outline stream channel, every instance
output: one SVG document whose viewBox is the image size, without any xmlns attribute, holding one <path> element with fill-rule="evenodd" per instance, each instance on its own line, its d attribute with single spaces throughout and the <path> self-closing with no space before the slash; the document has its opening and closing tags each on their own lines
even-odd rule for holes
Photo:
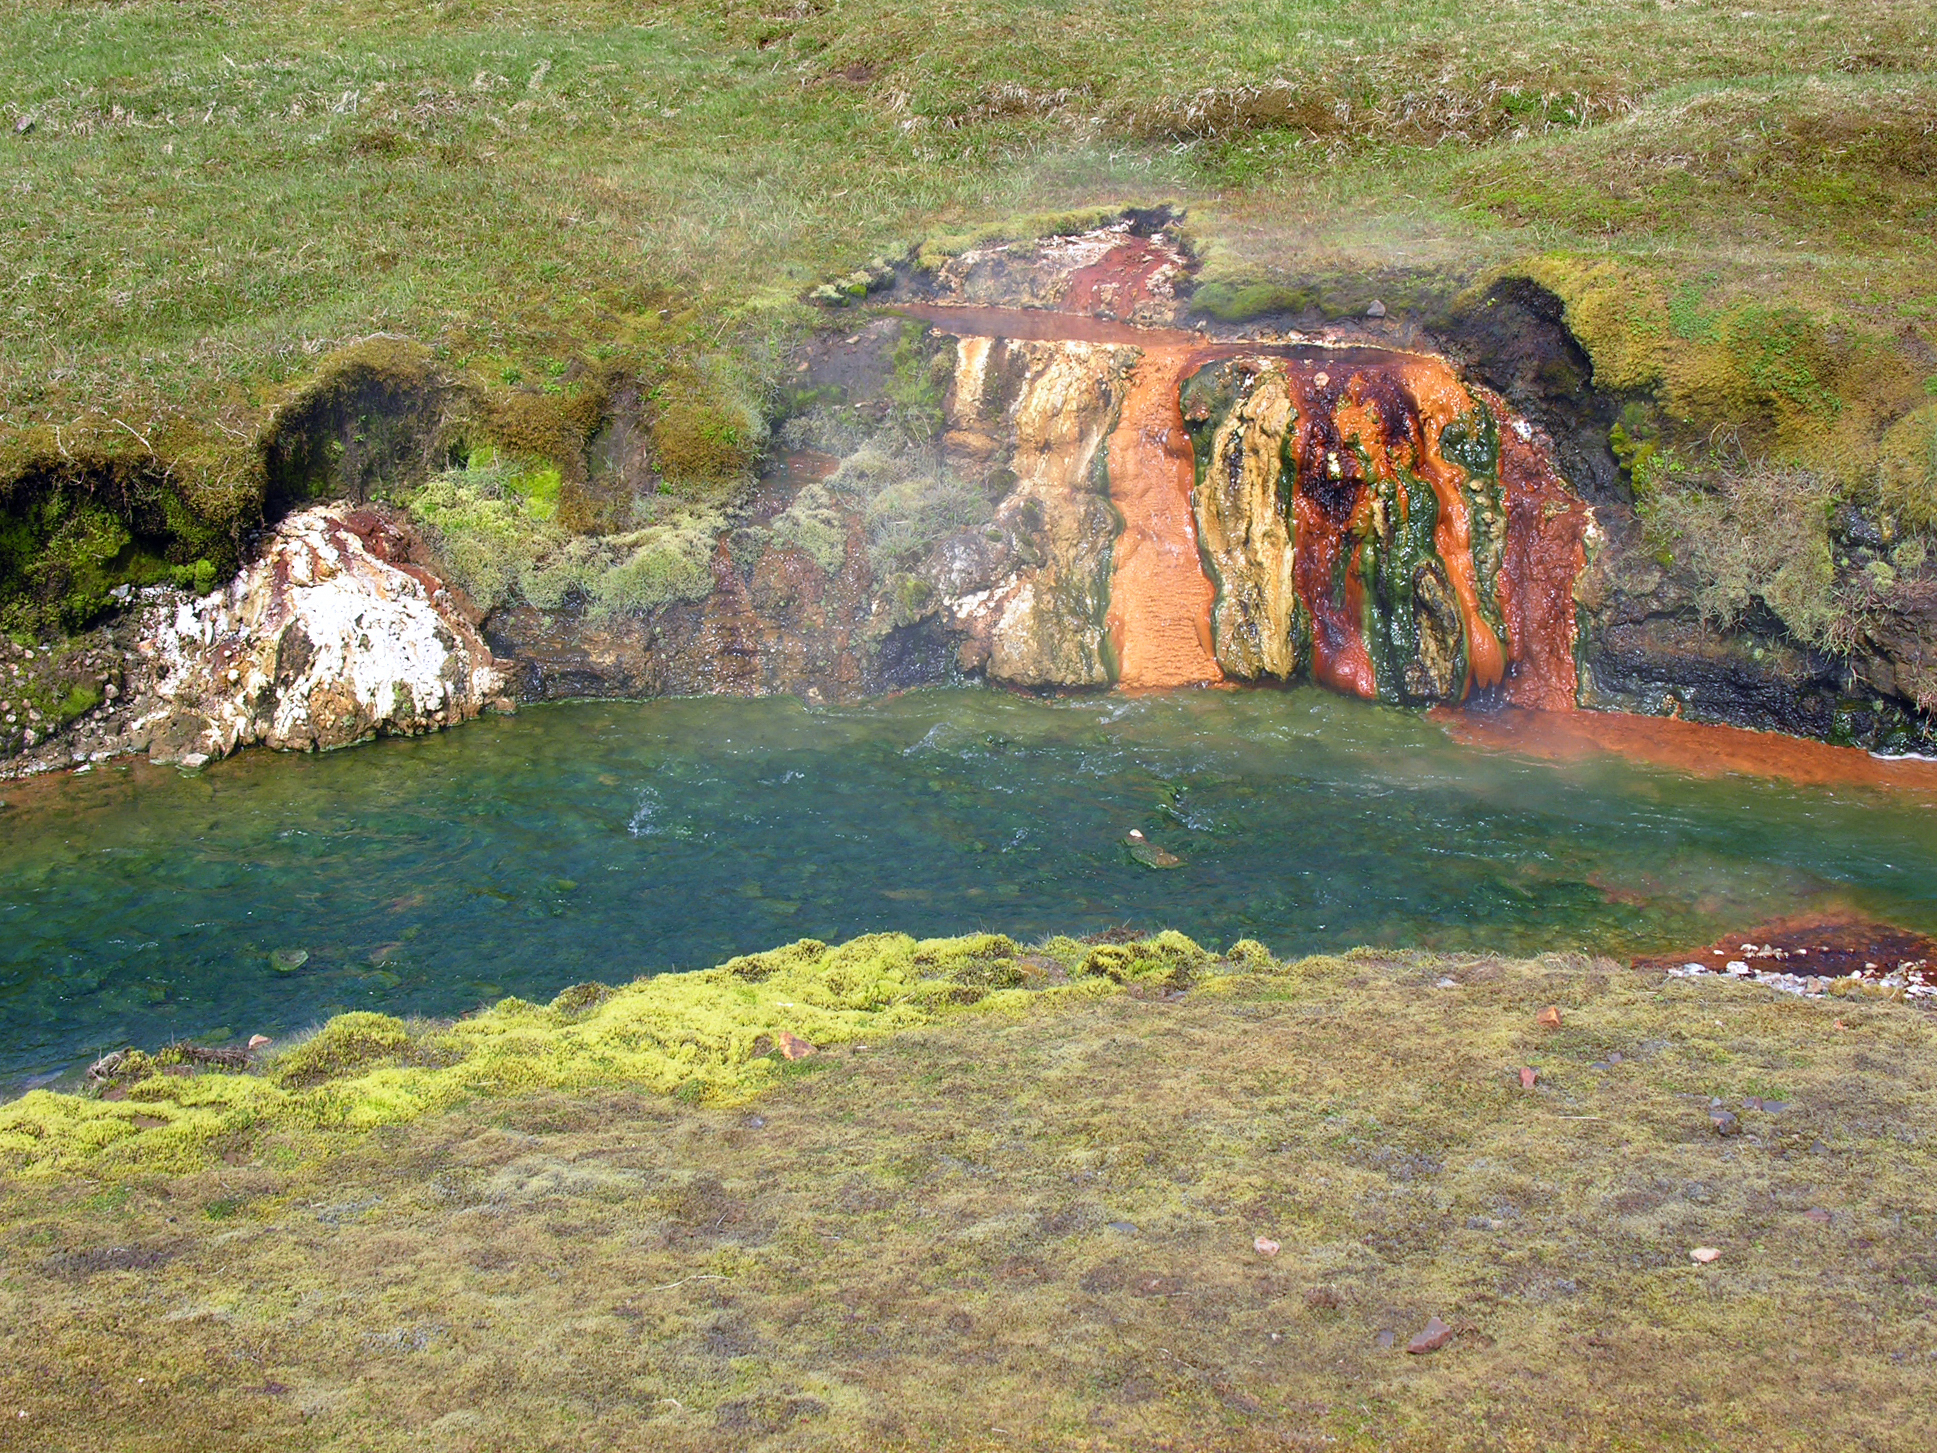
<svg viewBox="0 0 1937 1453">
<path fill-rule="evenodd" d="M 481 720 L 459 730 L 311 756 L 249 751 L 190 775 L 133 762 L 8 787 L 0 821 L 0 1090 L 11 1094 L 122 1045 L 283 1035 L 347 1008 L 451 1016 L 510 993 L 542 1001 L 575 981 L 619 982 L 811 936 L 831 941 L 885 929 L 927 936 L 993 928 L 1019 937 L 1173 926 L 1216 948 L 1252 936 L 1282 955 L 1365 944 L 1521 954 L 1572 948 L 1622 956 L 1692 945 L 1784 913 L 1847 908 L 1926 932 L 1937 930 L 1937 816 L 1927 801 L 1858 786 L 1803 788 L 1741 777 L 1698 778 L 1605 756 L 1554 763 L 1459 744 L 1422 716 L 1305 689 L 1038 700 L 985 689 L 930 689 L 850 708 L 809 710 L 792 698 L 567 703 Z M 1123 845 L 1132 826 L 1185 860 L 1166 872 L 1139 866 Z"/>
</svg>

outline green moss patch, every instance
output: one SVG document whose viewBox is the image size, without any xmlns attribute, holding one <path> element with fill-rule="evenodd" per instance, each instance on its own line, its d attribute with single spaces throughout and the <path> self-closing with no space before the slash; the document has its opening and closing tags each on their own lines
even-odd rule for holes
<svg viewBox="0 0 1937 1453">
<path fill-rule="evenodd" d="M 548 1007 L 508 998 L 483 1014 L 451 1024 L 411 1027 L 392 1017 L 362 1011 L 338 1016 L 312 1036 L 267 1058 L 257 1073 L 174 1074 L 166 1057 L 131 1056 L 115 1074 L 116 1099 L 96 1099 L 36 1091 L 0 1109 L 0 1154 L 21 1174 L 47 1173 L 87 1164 L 183 1169 L 207 1158 L 235 1136 L 284 1126 L 309 1130 L 362 1129 L 407 1121 L 477 1096 L 630 1084 L 708 1101 L 737 1102 L 772 1084 L 781 1067 L 770 1054 L 783 1031 L 815 1045 L 835 1044 L 923 1024 L 950 1008 L 991 1000 L 1014 1010 L 1031 973 L 1019 965 L 1020 948 L 1000 934 L 918 942 L 904 935 L 879 933 L 833 948 L 812 939 L 700 972 L 663 975 L 595 996 L 579 985 Z M 1150 941 L 1089 952 L 1065 939 L 1041 953 L 1060 978 L 1180 987 L 1212 957 L 1180 935 L 1166 934 Z"/>
</svg>

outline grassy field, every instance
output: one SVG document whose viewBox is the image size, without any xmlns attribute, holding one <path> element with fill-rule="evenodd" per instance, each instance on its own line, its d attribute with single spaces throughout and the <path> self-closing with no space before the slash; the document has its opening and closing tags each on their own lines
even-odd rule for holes
<svg viewBox="0 0 1937 1453">
<path fill-rule="evenodd" d="M 1882 429 L 1914 403 L 1937 358 L 1901 353 L 1900 334 L 1937 316 L 1937 19 L 1908 0 L 1735 5 L 1517 0 L 1491 7 L 1234 0 L 1166 7 L 1107 0 L 895 6 L 876 0 L 722 3 L 59 3 L 7 0 L 0 10 L 9 225 L 0 236 L 0 475 L 65 457 L 157 462 L 209 512 L 248 492 L 253 447 L 279 397 L 337 343 L 383 330 L 431 344 L 440 362 L 486 389 L 559 390 L 574 361 L 619 360 L 660 387 L 766 403 L 777 343 L 812 319 L 799 299 L 817 280 L 918 242 L 1100 206 L 1180 200 L 1211 278 L 1242 285 L 1398 267 L 1469 278 L 1492 266 L 1532 266 L 1566 295 L 1609 383 L 1662 390 L 1672 405 L 1804 452 L 1872 464 Z M 1739 379 L 1660 357 L 1676 341 L 1750 354 Z"/>
<path fill-rule="evenodd" d="M 1673 981 L 1578 956 L 1526 962 L 1361 953 L 1285 964 L 1242 950 L 1215 962 L 1169 938 L 1148 949 L 1087 950 L 1064 939 L 1024 952 L 995 940 L 806 951 L 480 1017 L 468 1061 L 435 1026 L 377 1036 L 346 1022 L 270 1058 L 262 1075 L 159 1075 L 100 1113 L 147 1112 L 149 1128 L 0 1185 L 0 1403 L 11 1446 L 94 1448 L 1607 1448 L 1927 1448 L 1937 1431 L 1937 1083 L 1930 1016 L 1888 1002 L 1806 1002 L 1721 980 Z M 821 1052 L 789 1063 L 698 1015 L 686 1082 L 601 1061 L 598 1023 L 644 1023 L 644 1004 L 722 992 L 746 1031 L 778 1014 L 821 1040 Z M 921 964 L 960 988 L 1004 954 L 1036 987 L 920 1000 L 870 1022 L 856 965 Z M 301 1090 L 187 1151 L 165 1122 L 245 1078 Z M 401 1091 L 488 1061 L 504 1085 L 527 1086 L 442 1101 Z M 1453 1332 L 1437 1352 L 1404 1350 L 1434 1316 Z M 1739 1118 L 1737 1135 L 1712 1128 L 1715 1100 Z M 40 1102 L 47 1147 L 69 1134 Z M 22 1167 L 17 1110 L 1 1135 Z"/>
</svg>

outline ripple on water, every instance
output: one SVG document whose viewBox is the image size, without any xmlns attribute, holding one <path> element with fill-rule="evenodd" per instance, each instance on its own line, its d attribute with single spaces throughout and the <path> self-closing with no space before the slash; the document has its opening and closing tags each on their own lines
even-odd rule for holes
<svg viewBox="0 0 1937 1453">
<path fill-rule="evenodd" d="M 1664 950 L 1804 908 L 1851 911 L 1937 932 L 1937 830 L 1926 805 L 1875 790 L 1684 775 L 1594 754 L 1556 761 L 1452 741 L 1433 721 L 1308 690 L 1038 700 L 982 690 L 929 690 L 863 706 L 810 711 L 788 698 L 567 704 L 321 756 L 244 755 L 189 776 L 132 764 L 10 787 L 0 841 L 0 1070 L 14 1083 L 116 1046 L 220 1030 L 280 1034 L 340 1007 L 448 1015 L 502 992 L 544 1000 L 566 984 L 696 966 L 805 935 L 833 940 L 868 931 L 1086 933 L 1125 923 L 1176 927 L 1217 945 L 1250 935 L 1285 953 L 1371 943 L 1517 952 L 1587 946 L 1622 955 Z M 1133 826 L 1186 862 L 1151 873 L 1123 846 Z"/>
</svg>

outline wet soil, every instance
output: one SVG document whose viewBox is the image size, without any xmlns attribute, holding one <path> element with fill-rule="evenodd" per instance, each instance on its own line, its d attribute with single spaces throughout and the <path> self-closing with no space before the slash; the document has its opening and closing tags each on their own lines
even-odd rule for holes
<svg viewBox="0 0 1937 1453">
<path fill-rule="evenodd" d="M 1637 957 L 1633 966 L 1689 977 L 1691 971 L 1741 978 L 1798 980 L 1777 985 L 1816 996 L 1833 992 L 1849 982 L 1900 989 L 1910 998 L 1937 997 L 1937 939 L 1853 913 L 1827 915 L 1819 913 L 1773 920 L 1690 951 Z"/>
</svg>

